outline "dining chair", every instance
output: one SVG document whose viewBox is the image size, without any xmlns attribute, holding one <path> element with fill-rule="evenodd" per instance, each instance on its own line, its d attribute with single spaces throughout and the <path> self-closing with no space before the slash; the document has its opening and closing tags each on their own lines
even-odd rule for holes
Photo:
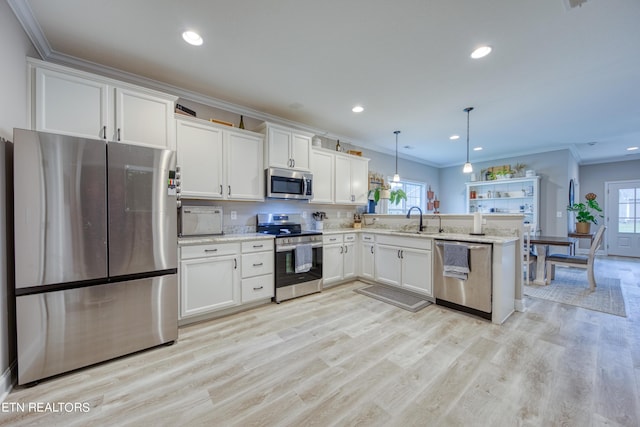
<svg viewBox="0 0 640 427">
<path fill-rule="evenodd" d="M 533 225 L 529 224 L 525 224 L 523 228 L 524 229 L 523 234 L 522 255 L 523 271 L 525 275 L 525 282 L 528 286 L 531 279 L 535 279 L 535 273 L 536 269 L 537 257 L 530 242 Z"/>
<path fill-rule="evenodd" d="M 595 254 L 602 241 L 603 236 L 606 226 L 601 226 L 597 232 L 590 247 L 588 256 L 560 254 L 551 254 L 546 257 L 546 284 L 548 285 L 555 275 L 555 266 L 559 265 L 562 266 L 586 269 L 589 285 L 591 290 L 595 290 L 596 284 L 594 273 L 594 268 Z"/>
</svg>

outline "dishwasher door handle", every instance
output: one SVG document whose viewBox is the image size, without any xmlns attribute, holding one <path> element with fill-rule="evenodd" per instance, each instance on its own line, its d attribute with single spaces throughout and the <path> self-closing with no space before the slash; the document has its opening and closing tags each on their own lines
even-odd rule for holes
<svg viewBox="0 0 640 427">
<path fill-rule="evenodd" d="M 471 250 L 476 249 L 484 249 L 491 245 L 492 244 L 476 245 L 463 245 L 465 244 L 459 246 L 464 246 Z M 437 242 L 436 245 L 440 247 L 444 247 L 445 244 L 440 242 Z"/>
</svg>

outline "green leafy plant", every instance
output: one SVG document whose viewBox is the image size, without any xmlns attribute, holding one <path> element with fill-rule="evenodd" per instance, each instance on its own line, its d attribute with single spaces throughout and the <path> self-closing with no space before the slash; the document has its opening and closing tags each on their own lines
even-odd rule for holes
<svg viewBox="0 0 640 427">
<path fill-rule="evenodd" d="M 581 222 L 585 223 L 590 222 L 597 225 L 598 223 L 598 218 L 602 218 L 604 217 L 601 213 L 603 211 L 596 200 L 596 195 L 592 193 L 588 193 L 585 197 L 586 197 L 586 203 L 576 203 L 572 205 L 567 206 L 568 211 L 576 213 L 576 222 Z"/>
<path fill-rule="evenodd" d="M 398 188 L 390 191 L 389 203 L 397 205 L 403 200 L 407 200 L 406 193 L 402 189 Z M 381 186 L 371 190 L 369 194 L 373 196 L 373 200 L 377 203 L 379 202 L 381 193 L 384 190 L 390 190 L 389 186 L 385 185 L 386 186 Z"/>
</svg>

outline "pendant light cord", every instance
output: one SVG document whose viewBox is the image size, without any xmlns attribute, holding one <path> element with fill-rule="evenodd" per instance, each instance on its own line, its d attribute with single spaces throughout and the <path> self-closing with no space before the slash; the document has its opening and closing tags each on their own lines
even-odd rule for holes
<svg viewBox="0 0 640 427">
<path fill-rule="evenodd" d="M 467 147 L 466 154 L 467 154 L 466 158 L 466 162 L 469 163 L 469 121 L 470 111 L 474 110 L 473 109 L 473 107 L 468 107 L 463 110 L 466 112 L 467 112 L 467 142 L 466 140 Z"/>
<path fill-rule="evenodd" d="M 400 132 L 399 130 L 393 132 L 396 136 L 396 156 L 395 163 L 395 174 L 397 177 L 398 173 L 398 135 Z"/>
</svg>

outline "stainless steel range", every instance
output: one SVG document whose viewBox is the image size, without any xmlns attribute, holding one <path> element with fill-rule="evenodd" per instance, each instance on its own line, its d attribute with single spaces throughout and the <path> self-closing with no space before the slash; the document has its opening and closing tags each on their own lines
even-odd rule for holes
<svg viewBox="0 0 640 427">
<path fill-rule="evenodd" d="M 322 291 L 322 233 L 318 231 L 310 231 L 302 230 L 301 223 L 302 217 L 298 214 L 257 214 L 257 232 L 275 235 L 275 300 L 278 304 L 282 301 L 313 293 Z"/>
</svg>

